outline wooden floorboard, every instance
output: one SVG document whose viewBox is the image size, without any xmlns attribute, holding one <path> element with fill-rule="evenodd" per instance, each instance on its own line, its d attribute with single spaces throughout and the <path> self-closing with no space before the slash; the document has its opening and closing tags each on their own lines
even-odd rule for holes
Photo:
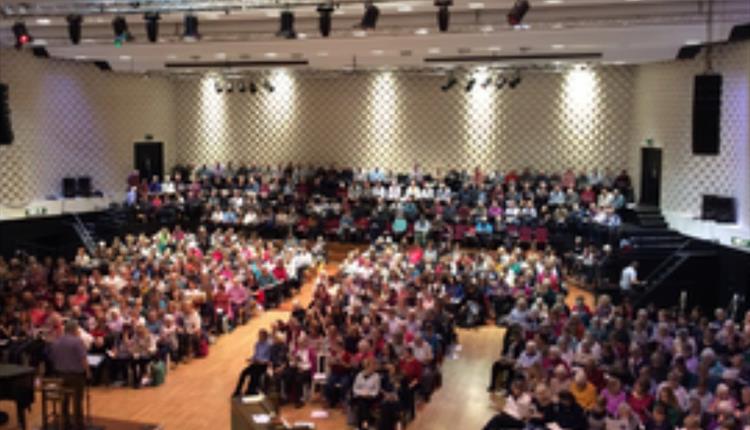
<svg viewBox="0 0 750 430">
<path fill-rule="evenodd" d="M 251 353 L 258 329 L 270 327 L 275 320 L 288 318 L 290 303 L 285 303 L 280 309 L 262 313 L 230 334 L 220 337 L 210 350 L 209 356 L 183 365 L 168 373 L 165 384 L 155 388 L 132 389 L 128 388 L 92 388 L 92 408 L 95 416 L 112 419 L 156 423 L 167 429 L 228 429 L 230 425 L 230 396 L 237 378 Z M 429 403 L 421 406 L 415 420 L 407 428 L 416 430 L 449 430 L 481 428 L 494 412 L 494 399 L 485 392 L 491 365 L 500 352 L 503 329 L 492 326 L 485 326 L 477 329 L 459 330 L 460 351 L 447 358 L 443 366 L 443 387 L 437 391 Z M 345 417 L 341 411 L 332 411 L 327 419 L 314 420 L 309 417 L 313 410 L 320 409 L 321 405 L 315 402 L 301 409 L 284 408 L 281 415 L 292 421 L 314 421 L 320 430 L 346 429 Z M 313 282 L 307 282 L 297 298 L 303 305 L 309 302 L 312 292 Z M 39 398 L 32 408 L 29 420 L 32 425 L 39 426 L 41 419 Z M 0 410 L 10 412 L 15 409 L 10 402 L 0 402 Z M 11 412 L 11 422 L 5 428 L 15 428 L 15 413 Z M 324 268 L 331 273 L 336 272 L 336 265 L 330 264 Z M 591 295 L 586 293 L 587 301 L 592 301 Z"/>
</svg>

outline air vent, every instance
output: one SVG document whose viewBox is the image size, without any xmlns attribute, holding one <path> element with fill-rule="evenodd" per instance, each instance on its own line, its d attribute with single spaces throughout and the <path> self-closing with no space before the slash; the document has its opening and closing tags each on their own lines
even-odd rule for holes
<svg viewBox="0 0 750 430">
<path fill-rule="evenodd" d="M 273 61 L 267 60 L 265 61 L 237 61 L 215 62 L 180 62 L 166 63 L 164 67 L 172 69 L 193 68 L 221 68 L 244 67 L 248 68 L 259 67 L 271 67 L 294 66 L 305 66 L 309 64 L 308 60 L 285 60 Z"/>
<path fill-rule="evenodd" d="M 438 56 L 425 58 L 423 62 L 430 63 L 471 63 L 492 62 L 522 60 L 592 60 L 602 58 L 602 53 L 537 53 L 539 54 L 519 55 L 502 55 L 480 56 Z"/>
<path fill-rule="evenodd" d="M 471 48 L 459 48 L 458 51 L 459 54 L 467 54 L 471 53 Z"/>
<path fill-rule="evenodd" d="M 400 56 L 403 57 L 411 57 L 413 54 L 414 53 L 410 50 L 401 50 L 400 52 Z"/>
</svg>

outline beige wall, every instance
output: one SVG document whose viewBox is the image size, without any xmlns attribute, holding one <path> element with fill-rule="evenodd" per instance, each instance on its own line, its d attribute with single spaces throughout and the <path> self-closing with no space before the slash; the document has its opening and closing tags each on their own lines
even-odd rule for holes
<svg viewBox="0 0 750 430">
<path fill-rule="evenodd" d="M 661 205 L 663 210 L 693 217 L 700 215 L 701 195 L 706 194 L 717 194 L 737 197 L 740 224 L 746 228 L 750 225 L 750 42 L 717 46 L 714 51 L 714 70 L 723 74 L 720 154 L 716 156 L 692 155 L 692 117 L 693 77 L 704 70 L 703 55 L 694 60 L 639 66 L 635 80 L 635 108 L 631 162 L 632 170 L 638 174 L 640 163 L 640 148 L 646 139 L 653 138 L 655 146 L 663 147 L 663 167 Z"/>
<path fill-rule="evenodd" d="M 522 83 L 515 89 L 480 88 L 485 76 L 479 75 L 473 92 L 464 92 L 465 76 L 452 91 L 442 93 L 440 86 L 447 80 L 444 76 L 390 72 L 333 73 L 280 71 L 254 78 L 259 82 L 267 78 L 276 88 L 275 92 L 216 94 L 213 77 L 175 82 L 177 114 L 180 125 L 177 135 L 179 144 L 178 161 L 184 163 L 225 162 L 230 160 L 259 164 L 273 164 L 290 161 L 316 164 L 336 162 L 340 165 L 408 169 L 417 161 L 427 168 L 447 167 L 522 168 L 526 166 L 548 170 L 605 168 L 618 169 L 627 166 L 634 69 L 627 67 L 604 67 L 567 73 L 531 72 L 524 74 Z"/>
<path fill-rule="evenodd" d="M 124 182 L 127 174 L 133 167 L 133 141 L 142 140 L 146 132 L 165 142 L 167 165 L 172 164 L 174 159 L 174 102 L 171 82 L 165 79 L 147 79 L 134 75 L 107 73 L 101 71 L 93 65 L 35 58 L 30 53 L 0 48 L 0 81 L 9 85 L 9 98 L 15 141 L 11 146 L 0 146 L 0 204 L 11 206 L 24 206 L 31 200 L 60 193 L 62 177 L 91 175 L 94 188 L 109 192 L 124 191 Z"/>
</svg>

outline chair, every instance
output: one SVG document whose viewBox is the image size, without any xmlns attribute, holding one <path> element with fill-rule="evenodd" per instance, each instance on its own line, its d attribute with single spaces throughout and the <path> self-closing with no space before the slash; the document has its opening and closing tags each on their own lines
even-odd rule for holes
<svg viewBox="0 0 750 430">
<path fill-rule="evenodd" d="M 328 381 L 327 355 L 322 353 L 317 355 L 316 359 L 316 363 L 315 372 L 312 376 L 311 390 L 310 397 L 316 392 L 322 393 Z"/>
<path fill-rule="evenodd" d="M 545 227 L 537 227 L 534 234 L 536 243 L 538 244 L 545 245 L 547 244 L 549 239 L 548 236 L 549 236 L 548 229 Z"/>
<path fill-rule="evenodd" d="M 532 236 L 533 233 L 531 228 L 527 226 L 524 226 L 519 229 L 519 242 L 522 243 L 531 243 L 533 239 Z"/>
<path fill-rule="evenodd" d="M 64 428 L 63 409 L 64 401 L 66 396 L 72 396 L 72 390 L 64 388 L 62 379 L 58 378 L 45 378 L 41 380 L 40 390 L 42 395 L 42 429 L 56 428 L 61 430 Z M 55 427 L 50 427 L 51 424 Z"/>
</svg>

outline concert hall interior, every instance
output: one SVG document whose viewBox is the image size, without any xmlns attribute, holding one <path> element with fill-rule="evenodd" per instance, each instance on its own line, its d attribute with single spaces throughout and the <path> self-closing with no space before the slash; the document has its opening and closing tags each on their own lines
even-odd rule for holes
<svg viewBox="0 0 750 430">
<path fill-rule="evenodd" d="M 458 429 L 677 430 L 750 430 L 750 0 L 0 0 L 0 429 L 296 429 L 449 430 Z"/>
</svg>

